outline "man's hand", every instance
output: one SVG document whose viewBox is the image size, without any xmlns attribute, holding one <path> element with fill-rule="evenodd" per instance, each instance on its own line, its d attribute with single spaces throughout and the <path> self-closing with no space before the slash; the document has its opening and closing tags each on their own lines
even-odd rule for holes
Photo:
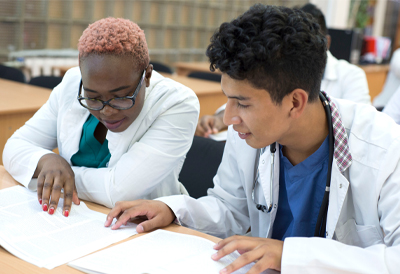
<svg viewBox="0 0 400 274">
<path fill-rule="evenodd" d="M 206 115 L 201 117 L 197 125 L 196 131 L 195 134 L 197 136 L 208 138 L 210 134 L 215 134 L 219 132 L 220 131 L 225 130 L 228 128 L 227 127 L 223 122 L 224 111 L 222 111 L 215 115 Z"/>
<path fill-rule="evenodd" d="M 243 236 L 232 236 L 221 241 L 214 246 L 214 249 L 218 250 L 218 252 L 212 255 L 212 259 L 216 261 L 229 254 L 237 250 L 241 255 L 233 262 L 225 268 L 220 271 L 221 274 L 226 274 L 231 273 L 250 263 L 255 262 L 255 265 L 246 274 L 251 274 L 260 273 L 267 269 L 273 269 L 279 271 L 281 270 L 281 264 L 283 248 L 283 241 L 276 240 L 272 239 Z"/>
<path fill-rule="evenodd" d="M 124 201 L 116 203 L 114 208 L 110 211 L 107 217 L 105 224 L 106 228 L 110 226 L 114 218 L 117 218 L 117 222 L 110 228 L 114 229 L 118 229 L 121 225 L 125 225 L 130 219 L 138 217 L 147 217 L 147 220 L 142 222 L 138 225 L 136 229 L 138 233 L 150 231 L 154 229 L 164 227 L 170 224 L 175 220 L 175 216 L 171 209 L 164 203 L 160 201 L 152 200 L 136 200 L 134 201 Z"/>
<path fill-rule="evenodd" d="M 42 206 L 43 211 L 48 211 L 49 214 L 53 214 L 56 211 L 59 199 L 61 195 L 61 190 L 64 189 L 64 196 L 63 215 L 68 218 L 71 208 L 72 201 L 76 204 L 80 203 L 76 190 L 74 173 L 71 167 L 66 160 L 57 154 L 50 153 L 52 154 L 47 154 L 41 157 L 36 168 L 33 178 L 38 178 L 37 183 L 37 193 L 39 202 Z"/>
</svg>

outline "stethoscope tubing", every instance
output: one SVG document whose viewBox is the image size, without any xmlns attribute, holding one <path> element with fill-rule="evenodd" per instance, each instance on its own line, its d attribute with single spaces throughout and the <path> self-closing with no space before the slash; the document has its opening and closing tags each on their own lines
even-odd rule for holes
<svg viewBox="0 0 400 274">
<path fill-rule="evenodd" d="M 329 199 L 330 187 L 332 171 L 333 160 L 334 154 L 334 139 L 333 132 L 332 115 L 330 106 L 329 102 L 323 94 L 324 93 L 320 92 L 319 97 L 322 102 L 325 112 L 327 120 L 329 133 L 328 137 L 329 147 L 329 162 L 326 181 L 326 186 L 321 206 L 319 211 L 315 229 L 314 236 L 319 237 L 326 237 L 326 228 Z M 254 195 L 255 188 L 258 181 L 259 175 L 258 167 L 257 169 L 256 178 L 253 186 L 252 197 L 257 209 L 263 212 L 268 213 L 272 210 L 273 204 L 272 199 L 274 175 L 274 165 L 276 149 L 276 142 L 270 145 L 271 161 L 270 186 L 270 203 L 268 208 L 264 205 L 256 203 Z M 259 159 L 261 155 L 261 150 L 260 152 Z M 257 160 L 256 165 L 259 165 Z"/>
<path fill-rule="evenodd" d="M 319 212 L 315 229 L 314 236 L 319 237 L 326 237 L 326 226 L 328 209 L 329 201 L 330 186 L 331 180 L 334 151 L 334 142 L 333 129 L 331 109 L 328 101 L 324 95 L 320 92 L 319 96 L 323 104 L 326 113 L 329 133 L 329 162 L 327 175 L 326 182 L 326 186 L 323 199 L 321 205 L 320 211 Z"/>
</svg>

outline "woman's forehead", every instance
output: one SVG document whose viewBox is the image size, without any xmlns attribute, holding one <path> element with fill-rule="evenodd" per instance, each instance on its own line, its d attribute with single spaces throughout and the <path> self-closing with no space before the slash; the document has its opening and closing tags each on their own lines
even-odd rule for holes
<svg viewBox="0 0 400 274">
<path fill-rule="evenodd" d="M 113 80 L 118 81 L 126 81 L 130 82 L 135 81 L 142 75 L 143 71 L 138 69 L 137 66 L 135 66 L 130 58 L 123 58 L 118 56 L 104 55 L 93 55 L 85 58 L 80 64 L 81 73 L 85 84 L 89 81 L 93 80 L 100 81 L 109 81 Z"/>
</svg>

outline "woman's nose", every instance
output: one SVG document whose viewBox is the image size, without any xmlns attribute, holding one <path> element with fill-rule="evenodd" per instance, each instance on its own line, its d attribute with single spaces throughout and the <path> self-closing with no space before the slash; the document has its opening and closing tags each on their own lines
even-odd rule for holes
<svg viewBox="0 0 400 274">
<path fill-rule="evenodd" d="M 116 113 L 117 111 L 118 113 L 118 110 L 111 107 L 112 106 L 106 105 L 105 105 L 103 109 L 99 112 L 102 114 L 106 116 L 110 116 Z"/>
</svg>

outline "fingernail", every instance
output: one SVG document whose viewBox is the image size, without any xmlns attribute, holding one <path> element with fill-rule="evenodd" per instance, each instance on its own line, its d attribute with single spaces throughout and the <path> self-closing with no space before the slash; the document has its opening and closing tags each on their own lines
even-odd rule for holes
<svg viewBox="0 0 400 274">
<path fill-rule="evenodd" d="M 116 225 L 114 225 L 110 228 L 112 229 L 116 229 Z"/>
<path fill-rule="evenodd" d="M 218 258 L 217 255 L 217 253 L 214 254 L 210 257 L 215 260 Z"/>
<path fill-rule="evenodd" d="M 218 247 L 218 243 L 214 245 L 213 248 L 216 249 Z"/>
<path fill-rule="evenodd" d="M 48 209 L 47 204 L 44 204 L 42 208 L 43 208 L 43 211 L 47 211 Z"/>
<path fill-rule="evenodd" d="M 50 216 L 51 215 L 54 214 L 54 208 L 50 208 L 49 211 Z"/>
<path fill-rule="evenodd" d="M 136 229 L 138 233 L 142 233 L 144 230 L 144 229 L 142 225 L 138 225 Z"/>
<path fill-rule="evenodd" d="M 39 199 L 39 203 L 42 204 L 42 199 Z"/>
<path fill-rule="evenodd" d="M 69 216 L 69 211 L 67 210 L 64 211 L 64 216 L 67 217 Z"/>
<path fill-rule="evenodd" d="M 225 268 L 220 271 L 221 274 L 226 273 L 227 273 L 227 269 Z"/>
</svg>

